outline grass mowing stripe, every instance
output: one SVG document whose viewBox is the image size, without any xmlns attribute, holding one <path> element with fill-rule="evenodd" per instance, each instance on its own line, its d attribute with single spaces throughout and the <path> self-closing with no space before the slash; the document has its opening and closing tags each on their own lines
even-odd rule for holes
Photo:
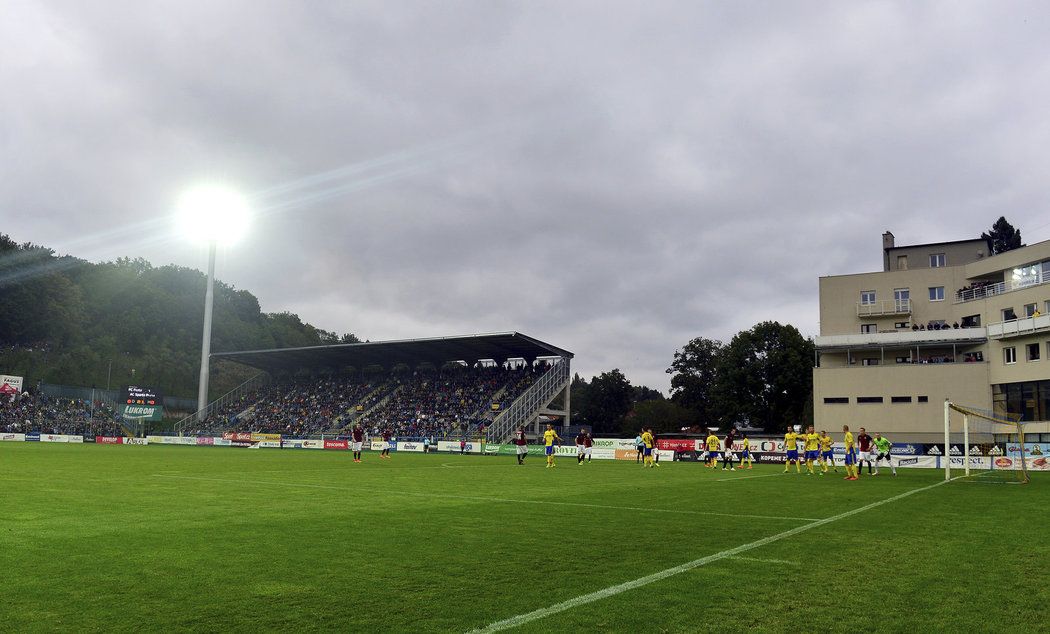
<svg viewBox="0 0 1050 634">
<path fill-rule="evenodd" d="M 370 488 L 369 492 L 421 497 L 426 498 L 457 499 L 476 501 L 521 504 L 533 504 L 547 506 L 562 506 L 603 509 L 691 515 L 775 520 L 782 521 L 802 521 L 809 522 L 818 521 L 817 518 L 757 515 L 640 507 L 593 504 L 545 500 L 530 500 L 495 497 L 459 495 L 455 494 L 427 493 L 399 490 Z M 231 479 L 173 475 L 157 473 L 152 477 L 186 480 L 206 481 L 263 486 L 278 486 L 298 488 L 310 488 L 343 491 L 349 491 L 348 487 L 320 484 Z"/>
<path fill-rule="evenodd" d="M 725 478 L 716 480 L 718 482 L 734 481 L 739 480 L 743 480 L 757 478 L 774 477 L 778 477 L 788 475 L 786 471 L 783 473 L 768 474 L 758 475 L 754 475 L 734 477 Z"/>
<path fill-rule="evenodd" d="M 469 634 L 482 634 L 501 631 L 519 626 L 589 603 L 620 594 L 717 561 L 743 553 L 858 514 L 946 484 L 949 480 L 941 480 L 935 484 L 915 489 L 830 517 L 819 520 L 746 544 L 660 571 L 641 578 L 619 584 L 530 612 L 492 623 L 483 628 L 471 630 Z"/>
</svg>

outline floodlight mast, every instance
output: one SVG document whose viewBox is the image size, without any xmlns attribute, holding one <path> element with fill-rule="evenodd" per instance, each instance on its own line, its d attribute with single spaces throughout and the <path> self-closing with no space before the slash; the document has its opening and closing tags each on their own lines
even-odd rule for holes
<svg viewBox="0 0 1050 634">
<path fill-rule="evenodd" d="M 214 274 L 217 243 L 213 238 L 209 243 L 209 257 L 206 290 L 204 320 L 199 384 L 197 420 L 202 423 L 206 416 L 206 409 L 208 402 L 209 376 L 209 362 L 213 313 L 214 281 Z"/>
<path fill-rule="evenodd" d="M 213 315 L 215 265 L 217 245 L 221 240 L 225 245 L 235 241 L 243 231 L 248 221 L 249 211 L 246 200 L 236 192 L 224 187 L 211 185 L 194 188 L 184 194 L 180 202 L 178 219 L 184 232 L 193 239 L 207 241 L 209 253 L 198 397 L 197 421 L 202 422 L 206 417 L 206 408 L 208 404 L 209 364 Z"/>
</svg>

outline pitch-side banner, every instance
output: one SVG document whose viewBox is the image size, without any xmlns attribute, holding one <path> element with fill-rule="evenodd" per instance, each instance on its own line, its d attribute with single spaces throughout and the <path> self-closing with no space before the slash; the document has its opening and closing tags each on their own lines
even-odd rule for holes
<svg viewBox="0 0 1050 634">
<path fill-rule="evenodd" d="M 437 451 L 441 452 L 458 453 L 461 451 L 460 441 L 437 441 Z M 467 453 L 481 453 L 481 444 L 474 442 L 466 442 L 463 450 Z"/>
<path fill-rule="evenodd" d="M 396 442 L 396 450 L 400 452 L 424 452 L 424 447 L 423 443 L 417 442 Z"/>
<path fill-rule="evenodd" d="M 25 434 L 17 433 L 2 433 L 0 436 L 0 441 L 15 442 L 25 442 Z"/>
</svg>

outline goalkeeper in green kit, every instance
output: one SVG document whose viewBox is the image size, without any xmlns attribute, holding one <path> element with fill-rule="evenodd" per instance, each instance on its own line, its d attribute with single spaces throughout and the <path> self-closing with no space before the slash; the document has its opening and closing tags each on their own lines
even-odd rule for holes
<svg viewBox="0 0 1050 634">
<path fill-rule="evenodd" d="M 894 476 L 897 476 L 896 468 L 891 459 L 891 451 L 892 443 L 886 438 L 877 432 L 873 442 L 878 453 L 875 462 L 874 475 L 878 475 L 879 467 L 880 463 L 885 460 L 891 469 Z"/>
</svg>

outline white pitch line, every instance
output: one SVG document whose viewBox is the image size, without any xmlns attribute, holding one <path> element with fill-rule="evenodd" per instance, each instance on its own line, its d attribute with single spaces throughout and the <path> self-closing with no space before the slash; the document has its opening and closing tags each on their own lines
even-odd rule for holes
<svg viewBox="0 0 1050 634">
<path fill-rule="evenodd" d="M 738 556 L 732 556 L 727 558 L 728 559 L 753 562 L 762 563 L 766 563 L 782 565 L 789 565 L 800 566 L 801 562 L 775 559 L 768 559 Z"/>
<path fill-rule="evenodd" d="M 476 501 L 549 506 L 563 506 L 615 510 L 725 517 L 787 521 L 803 521 L 808 522 L 817 521 L 818 518 L 759 515 L 713 512 L 689 510 L 606 505 L 546 500 L 532 500 L 492 497 L 418 492 L 384 489 L 369 489 L 373 492 L 429 498 L 456 499 Z M 153 477 L 241 484 L 257 486 L 278 486 L 346 491 L 348 487 L 320 484 L 228 479 L 191 476 L 169 475 L 158 473 Z"/>
<path fill-rule="evenodd" d="M 707 556 L 630 581 L 612 586 L 540 609 L 491 623 L 483 628 L 472 630 L 470 634 L 479 634 L 503 631 L 577 607 L 626 592 L 714 562 L 746 552 L 852 516 L 946 484 L 949 480 L 941 480 L 935 484 L 915 489 L 830 517 L 784 531 L 768 537 Z"/>
</svg>

